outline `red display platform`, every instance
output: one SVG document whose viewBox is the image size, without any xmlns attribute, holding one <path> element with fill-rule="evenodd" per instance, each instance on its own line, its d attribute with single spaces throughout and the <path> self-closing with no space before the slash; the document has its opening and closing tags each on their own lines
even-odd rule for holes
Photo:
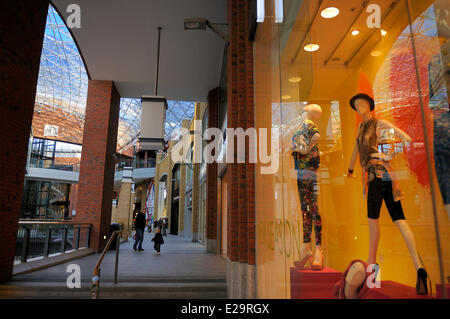
<svg viewBox="0 0 450 319">
<path fill-rule="evenodd" d="M 436 298 L 441 299 L 443 298 L 442 291 L 442 285 L 440 284 L 436 284 Z M 446 294 L 447 294 L 447 298 L 450 299 L 450 284 L 445 284 Z"/>
<path fill-rule="evenodd" d="M 374 288 L 370 289 L 368 294 L 367 299 L 429 299 L 433 299 L 433 297 L 429 295 L 418 295 L 414 287 L 407 286 L 393 281 L 381 281 L 380 288 Z"/>
<path fill-rule="evenodd" d="M 334 299 L 333 292 L 334 285 L 342 278 L 342 273 L 330 268 L 325 268 L 321 271 L 305 270 L 299 270 L 292 266 L 290 269 L 291 293 L 291 299 Z M 407 286 L 393 281 L 381 281 L 381 288 L 372 288 L 364 298 L 365 299 L 428 299 L 433 297 L 429 295 L 417 295 L 414 287 Z"/>
<path fill-rule="evenodd" d="M 333 290 L 335 283 L 339 281 L 342 277 L 342 273 L 330 268 L 325 268 L 321 271 L 305 270 L 299 270 L 292 266 L 290 270 L 291 286 L 291 299 L 333 299 Z"/>
</svg>

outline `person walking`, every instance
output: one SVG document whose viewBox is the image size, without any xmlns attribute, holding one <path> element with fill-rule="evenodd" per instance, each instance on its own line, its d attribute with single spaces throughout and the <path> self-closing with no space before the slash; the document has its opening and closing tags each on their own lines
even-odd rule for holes
<svg viewBox="0 0 450 319">
<path fill-rule="evenodd" d="M 159 227 L 156 229 L 156 233 L 153 239 L 152 240 L 154 243 L 154 250 L 156 251 L 157 255 L 160 255 L 160 248 L 161 244 L 164 244 L 164 241 L 161 233 L 161 229 Z"/>
<path fill-rule="evenodd" d="M 142 244 L 144 236 L 144 232 L 146 224 L 146 219 L 145 215 L 142 210 L 137 214 L 135 223 L 136 237 L 133 247 L 133 248 L 136 252 L 136 246 L 138 249 L 138 251 L 143 251 Z"/>
<path fill-rule="evenodd" d="M 156 230 L 158 226 L 158 220 L 157 222 L 156 217 L 153 222 L 153 228 L 156 233 Z"/>
<path fill-rule="evenodd" d="M 168 219 L 164 218 L 162 221 L 162 235 L 165 236 L 168 234 L 166 232 L 168 223 L 165 221 Z"/>
</svg>

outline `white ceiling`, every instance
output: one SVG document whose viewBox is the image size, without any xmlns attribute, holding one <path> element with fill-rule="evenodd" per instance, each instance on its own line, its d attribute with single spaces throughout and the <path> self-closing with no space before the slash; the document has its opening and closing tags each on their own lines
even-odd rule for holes
<svg viewBox="0 0 450 319">
<path fill-rule="evenodd" d="M 227 23 L 227 0 L 96 0 L 76 0 L 81 9 L 81 29 L 73 28 L 71 31 L 85 60 L 90 77 L 95 80 L 113 80 L 121 96 L 138 98 L 144 95 L 153 95 L 154 89 L 157 43 L 157 27 L 162 26 L 158 94 L 171 100 L 206 101 L 208 91 L 219 85 L 219 80 L 225 41 L 210 30 L 200 30 L 184 31 L 184 18 L 205 17 L 213 23 Z M 65 20 L 69 14 L 66 10 L 68 5 L 75 2 L 71 0 L 53 0 L 52 2 Z"/>
</svg>

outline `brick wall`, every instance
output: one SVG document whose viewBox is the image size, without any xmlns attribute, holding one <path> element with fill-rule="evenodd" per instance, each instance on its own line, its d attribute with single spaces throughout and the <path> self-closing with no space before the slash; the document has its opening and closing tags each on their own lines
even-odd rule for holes
<svg viewBox="0 0 450 319">
<path fill-rule="evenodd" d="M 53 139 L 61 141 L 79 144 L 82 143 L 84 124 L 84 119 L 76 116 L 59 108 L 46 105 L 44 106 L 36 105 L 32 121 L 33 133 L 34 136 L 48 139 Z M 58 136 L 54 137 L 44 137 L 44 129 L 46 124 L 51 125 L 55 125 L 59 127 Z"/>
<path fill-rule="evenodd" d="M 109 234 L 109 229 L 111 221 L 112 196 L 113 191 L 115 156 L 120 103 L 120 96 L 112 81 L 89 80 L 83 141 L 83 147 L 80 170 L 78 198 L 76 221 L 87 222 L 93 225 L 91 236 L 91 247 L 97 251 L 101 251 L 106 244 Z"/>
<path fill-rule="evenodd" d="M 218 180 L 217 182 L 218 174 L 217 161 L 212 162 L 214 163 L 207 164 L 206 172 L 207 176 L 206 213 L 206 239 L 217 239 L 217 220 L 218 216 L 217 214 L 218 210 L 217 205 L 217 196 L 218 188 L 217 190 Z M 220 99 L 220 89 L 219 87 L 210 91 L 208 95 L 208 121 L 207 128 L 218 128 L 218 118 Z M 211 142 L 211 140 L 206 142 Z"/>
<path fill-rule="evenodd" d="M 249 0 L 228 0 L 228 31 L 230 44 L 228 52 L 228 80 L 228 111 L 227 115 L 228 127 L 233 128 L 240 127 L 246 129 L 254 126 L 253 81 L 253 45 L 248 39 L 249 32 L 248 27 Z M 255 196 L 254 191 L 255 185 L 254 164 L 248 163 L 248 138 L 246 144 L 246 163 L 239 164 L 235 163 L 228 163 L 229 182 L 228 186 L 228 226 L 227 253 L 230 260 L 255 265 Z M 236 155 L 236 142 L 233 149 Z"/>
<path fill-rule="evenodd" d="M 19 217 L 23 190 L 28 141 L 31 127 L 40 59 L 42 48 L 44 31 L 49 0 L 1 0 L 0 5 L 0 108 L 1 113 L 0 128 L 0 147 L 1 151 L 0 166 L 0 281 L 6 281 L 10 279 L 12 273 Z"/>
</svg>

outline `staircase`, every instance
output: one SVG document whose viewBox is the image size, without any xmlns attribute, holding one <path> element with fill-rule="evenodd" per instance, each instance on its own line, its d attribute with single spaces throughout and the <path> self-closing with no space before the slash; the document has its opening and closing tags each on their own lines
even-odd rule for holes
<svg viewBox="0 0 450 319">
<path fill-rule="evenodd" d="M 99 299 L 109 299 L 113 298 L 124 299 L 197 299 L 201 298 L 210 299 L 223 299 L 227 298 L 226 278 L 204 278 L 168 277 L 166 278 L 144 278 L 140 279 L 132 278 L 121 278 L 117 284 L 113 284 L 112 278 L 102 278 L 100 285 Z M 81 288 L 68 288 L 65 283 L 64 279 L 56 281 L 52 279 L 43 278 L 38 281 L 29 281 L 14 280 L 5 284 L 0 284 L 0 298 L 49 299 L 87 299 L 91 298 L 91 286 L 89 281 L 82 281 Z"/>
</svg>

